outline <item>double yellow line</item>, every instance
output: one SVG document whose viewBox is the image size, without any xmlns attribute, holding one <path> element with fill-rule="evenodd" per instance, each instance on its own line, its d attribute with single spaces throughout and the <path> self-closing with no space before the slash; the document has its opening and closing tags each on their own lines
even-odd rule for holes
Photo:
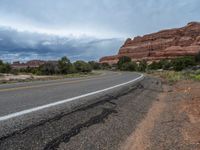
<svg viewBox="0 0 200 150">
<path fill-rule="evenodd" d="M 100 79 L 104 78 L 103 77 L 99 78 L 101 77 L 95 77 L 93 78 L 85 79 L 72 81 L 68 81 L 56 83 L 49 83 L 45 84 L 28 86 L 16 87 L 4 89 L 0 89 L 0 92 L 5 92 L 14 91 L 28 89 L 36 88 L 45 87 L 54 86 L 68 84 L 81 82 L 93 80 Z M 121 73 L 116 74 L 119 75 L 121 75 Z M 103 74 L 101 75 L 99 76 L 101 76 L 105 75 Z"/>
</svg>

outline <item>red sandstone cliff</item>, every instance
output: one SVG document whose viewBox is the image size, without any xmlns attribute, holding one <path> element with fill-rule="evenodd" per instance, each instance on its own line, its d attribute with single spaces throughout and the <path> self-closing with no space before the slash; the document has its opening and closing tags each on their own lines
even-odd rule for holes
<svg viewBox="0 0 200 150">
<path fill-rule="evenodd" d="M 200 50 L 200 23 L 198 22 L 191 22 L 184 27 L 175 29 L 163 30 L 156 33 L 145 35 L 141 37 L 140 36 L 136 37 L 133 39 L 127 39 L 124 44 L 120 49 L 118 55 L 113 56 L 109 56 L 101 58 L 100 61 L 102 63 L 107 63 L 112 64 L 117 63 L 119 57 L 123 56 L 127 56 L 131 57 L 133 61 L 139 61 L 144 59 L 148 61 L 157 60 L 168 58 L 172 58 L 180 56 L 191 56 L 197 54 Z"/>
</svg>

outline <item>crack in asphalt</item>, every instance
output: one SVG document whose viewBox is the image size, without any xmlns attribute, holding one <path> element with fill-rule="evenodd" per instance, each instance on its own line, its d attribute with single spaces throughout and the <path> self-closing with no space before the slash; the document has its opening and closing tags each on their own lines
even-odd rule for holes
<svg viewBox="0 0 200 150">
<path fill-rule="evenodd" d="M 116 109 L 115 111 L 115 106 L 112 108 L 103 108 L 103 109 L 102 113 L 89 119 L 89 120 L 81 124 L 79 124 L 72 128 L 69 132 L 65 133 L 49 142 L 45 147 L 44 150 L 55 150 L 60 147 L 59 146 L 59 145 L 64 142 L 65 143 L 69 142 L 70 138 L 77 135 L 81 132 L 81 129 L 90 127 L 91 126 L 95 124 L 102 123 L 104 123 L 105 119 L 107 119 L 109 115 L 113 113 L 117 113 Z"/>
<path fill-rule="evenodd" d="M 87 106 L 82 105 L 78 107 L 74 108 L 74 111 L 68 112 L 61 112 L 60 114 L 56 115 L 53 117 L 49 119 L 42 120 L 39 122 L 31 125 L 19 130 L 17 130 L 11 133 L 4 136 L 0 137 L 0 145 L 5 140 L 14 136 L 26 134 L 24 133 L 28 132 L 28 131 L 41 126 L 46 125 L 44 124 L 49 123 L 62 119 L 64 117 L 76 112 L 83 111 L 96 107 L 99 105 L 104 105 L 102 104 L 108 103 L 116 105 L 114 102 L 110 102 L 113 100 L 116 100 L 122 96 L 123 96 L 137 89 L 144 89 L 144 86 L 141 84 L 139 83 L 135 85 L 130 87 L 129 89 L 123 92 L 118 94 L 117 96 L 109 95 L 110 94 L 105 95 L 106 98 L 104 100 L 100 101 L 97 102 L 92 104 L 86 105 Z M 103 119 L 104 118 L 110 114 L 110 113 L 114 113 L 112 109 L 112 111 L 108 109 L 104 108 L 104 110 L 101 115 L 102 116 L 95 116 Z M 94 118 L 90 118 L 93 119 L 88 122 L 90 122 L 95 119 L 97 120 L 99 119 Z M 88 124 L 87 121 L 86 123 Z M 104 115 L 105 117 L 103 117 Z M 98 121 L 97 122 L 98 124 Z"/>
</svg>

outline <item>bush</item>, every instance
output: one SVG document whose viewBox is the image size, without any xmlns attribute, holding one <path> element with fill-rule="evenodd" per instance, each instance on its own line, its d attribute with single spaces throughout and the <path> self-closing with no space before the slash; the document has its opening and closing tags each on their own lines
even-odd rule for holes
<svg viewBox="0 0 200 150">
<path fill-rule="evenodd" d="M 87 63 L 89 63 L 93 70 L 97 70 L 101 69 L 101 67 L 99 63 L 94 61 L 90 61 Z"/>
<path fill-rule="evenodd" d="M 131 62 L 131 58 L 127 56 L 122 56 L 121 58 L 120 56 L 118 63 L 117 62 L 118 69 L 120 69 L 121 71 L 123 64 Z"/>
<path fill-rule="evenodd" d="M 38 68 L 40 69 L 35 70 L 35 72 L 33 72 L 34 74 L 49 75 L 58 74 L 59 72 L 58 66 L 56 64 L 50 63 L 46 63 L 42 65 Z"/>
<path fill-rule="evenodd" d="M 171 67 L 171 62 L 168 60 L 162 60 L 159 62 L 162 67 L 162 69 L 167 70 L 169 70 Z"/>
<path fill-rule="evenodd" d="M 112 69 L 111 68 L 111 66 L 107 63 L 103 63 L 100 65 L 101 69 L 106 70 Z"/>
<path fill-rule="evenodd" d="M 58 61 L 58 67 L 61 74 L 68 74 L 73 72 L 72 67 L 73 69 L 73 67 L 70 61 L 67 57 L 62 57 L 61 60 Z"/>
<path fill-rule="evenodd" d="M 91 66 L 86 62 L 82 61 L 76 61 L 74 64 L 74 66 L 77 72 L 88 73 L 86 72 L 91 72 L 92 70 Z"/>
<path fill-rule="evenodd" d="M 139 63 L 137 70 L 141 72 L 145 72 L 147 68 L 147 66 L 148 66 L 146 61 L 144 60 L 143 60 L 140 62 Z"/>
<path fill-rule="evenodd" d="M 130 62 L 122 64 L 121 69 L 119 70 L 126 71 L 136 71 L 138 66 L 137 65 L 135 62 Z"/>
<path fill-rule="evenodd" d="M 190 66 L 192 66 L 196 65 L 195 60 L 195 58 L 193 57 L 188 56 L 186 57 L 180 57 L 173 60 L 172 61 L 171 63 L 174 70 L 179 71 L 180 71 Z"/>
<path fill-rule="evenodd" d="M 195 57 L 195 61 L 198 63 L 200 63 L 200 50 L 199 52 Z"/>
<path fill-rule="evenodd" d="M 10 73 L 11 72 L 11 68 L 10 64 L 6 63 L 2 63 L 4 62 L 0 60 L 0 73 Z"/>
<path fill-rule="evenodd" d="M 160 62 L 156 62 L 154 61 L 147 67 L 151 70 L 155 70 L 162 69 L 163 66 L 162 65 Z"/>
</svg>

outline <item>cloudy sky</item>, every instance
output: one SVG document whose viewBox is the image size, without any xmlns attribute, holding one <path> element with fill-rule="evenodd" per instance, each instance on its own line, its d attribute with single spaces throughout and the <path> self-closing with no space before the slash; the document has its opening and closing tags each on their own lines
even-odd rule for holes
<svg viewBox="0 0 200 150">
<path fill-rule="evenodd" d="M 102 56 L 116 54 L 121 45 L 126 38 L 153 32 L 166 28 L 179 27 L 183 26 L 192 21 L 200 21 L 200 13 L 199 9 L 200 5 L 200 0 L 117 0 L 0 0 L 0 59 L 7 61 L 14 61 L 19 59 L 23 61 L 31 59 L 56 59 L 64 55 L 68 56 L 70 59 L 75 60 L 81 59 L 86 60 L 97 60 Z"/>
</svg>

